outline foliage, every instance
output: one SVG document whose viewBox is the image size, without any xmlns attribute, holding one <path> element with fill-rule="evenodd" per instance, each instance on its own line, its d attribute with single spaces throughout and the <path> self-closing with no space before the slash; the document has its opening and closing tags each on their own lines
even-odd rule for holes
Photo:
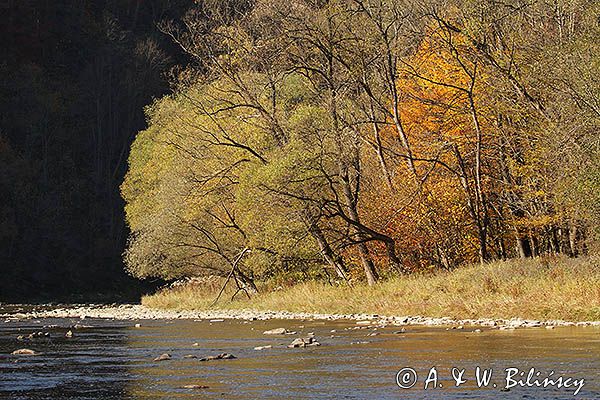
<svg viewBox="0 0 600 400">
<path fill-rule="evenodd" d="M 182 74 L 173 94 L 158 101 L 147 111 L 150 127 L 137 136 L 130 157 L 130 168 L 122 188 L 131 236 L 126 258 L 129 271 L 138 276 L 174 277 L 203 274 L 226 276 L 232 268 L 251 278 L 272 279 L 329 276 L 339 281 L 365 279 L 371 285 L 382 275 L 453 268 L 466 263 L 563 253 L 575 256 L 588 251 L 598 227 L 598 111 L 597 46 L 591 42 L 600 29 L 587 10 L 599 8 L 592 1 L 492 3 L 478 0 L 428 1 L 420 6 L 384 0 L 337 0 L 312 4 L 301 1 L 259 1 L 230 18 L 216 8 L 209 13 L 225 23 L 208 30 L 192 16 L 185 17 L 183 27 L 166 25 L 165 31 L 189 56 L 203 61 L 204 70 L 192 69 Z M 233 261 L 243 253 L 239 266 Z"/>
</svg>

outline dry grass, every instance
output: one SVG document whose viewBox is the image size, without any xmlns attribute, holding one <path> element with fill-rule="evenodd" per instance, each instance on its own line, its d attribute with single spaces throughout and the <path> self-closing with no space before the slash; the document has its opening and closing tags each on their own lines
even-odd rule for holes
<svg viewBox="0 0 600 400">
<path fill-rule="evenodd" d="M 446 316 L 459 319 L 476 318 L 494 318 L 559 319 L 571 321 L 600 320 L 600 256 L 577 259 L 558 258 L 554 259 L 516 260 L 459 268 L 451 272 L 444 272 L 432 275 L 418 275 L 398 278 L 383 282 L 371 288 L 365 285 L 345 286 L 332 286 L 319 282 L 307 282 L 277 290 L 271 290 L 266 282 L 260 286 L 261 293 L 249 300 L 240 294 L 232 301 L 230 288 L 213 308 L 226 309 L 245 309 L 327 313 L 375 313 L 383 315 L 416 315 L 436 317 Z M 214 284 L 209 287 L 190 286 L 161 291 L 142 299 L 142 304 L 156 308 L 179 309 L 208 309 L 218 293 L 218 285 Z"/>
</svg>

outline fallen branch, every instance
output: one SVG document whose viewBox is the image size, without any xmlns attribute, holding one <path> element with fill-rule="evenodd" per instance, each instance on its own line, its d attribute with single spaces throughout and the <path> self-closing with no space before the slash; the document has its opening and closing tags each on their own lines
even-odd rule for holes
<svg viewBox="0 0 600 400">
<path fill-rule="evenodd" d="M 217 303 L 224 291 L 228 283 L 233 276 L 238 286 L 238 290 L 236 293 L 240 291 L 239 284 L 235 276 L 235 271 L 239 262 L 246 253 L 250 251 L 247 247 L 241 251 L 232 263 L 232 267 L 223 286 L 220 290 L 216 298 L 209 307 L 213 307 Z M 249 296 L 247 292 L 245 293 Z"/>
</svg>

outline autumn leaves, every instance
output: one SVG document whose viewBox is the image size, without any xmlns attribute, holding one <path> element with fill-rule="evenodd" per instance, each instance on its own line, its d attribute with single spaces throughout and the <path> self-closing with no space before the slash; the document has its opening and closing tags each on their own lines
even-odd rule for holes
<svg viewBox="0 0 600 400">
<path fill-rule="evenodd" d="M 557 100 L 549 93 L 552 77 L 540 76 L 524 61 L 537 56 L 536 68 L 544 69 L 553 54 L 537 44 L 552 47 L 558 41 L 551 12 L 539 4 L 517 8 L 485 2 L 452 2 L 443 8 L 413 6 L 390 1 L 343 0 L 314 5 L 299 1 L 261 2 L 210 30 L 194 25 L 192 15 L 170 35 L 202 65 L 191 82 L 187 80 L 148 110 L 150 128 L 139 134 L 131 153 L 130 169 L 123 188 L 132 235 L 126 258 L 130 271 L 139 276 L 224 275 L 241 249 L 251 249 L 238 268 L 245 278 L 294 280 L 315 277 L 345 280 L 366 279 L 371 285 L 383 276 L 437 268 L 449 269 L 464 263 L 581 250 L 591 222 L 563 207 L 559 196 L 552 191 L 557 170 L 547 160 L 561 114 L 548 112 Z M 572 96 L 560 96 L 562 111 L 589 118 Z M 579 233 L 571 244 L 567 232 L 574 227 Z M 513 25 L 525 19 L 532 28 Z M 545 31 L 536 29 L 541 22 L 550 26 Z M 572 31 L 573 41 L 585 32 Z"/>
</svg>

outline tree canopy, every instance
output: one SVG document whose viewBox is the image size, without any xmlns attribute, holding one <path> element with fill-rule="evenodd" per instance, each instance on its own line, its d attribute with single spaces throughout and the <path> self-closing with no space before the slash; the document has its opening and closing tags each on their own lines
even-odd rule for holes
<svg viewBox="0 0 600 400">
<path fill-rule="evenodd" d="M 594 0 L 489 2 L 481 0 L 424 1 L 420 3 L 380 0 L 258 1 L 229 9 L 209 8 L 212 18 L 222 22 L 207 28 L 193 13 L 160 28 L 197 63 L 181 72 L 173 94 L 157 100 L 146 111 L 149 127 L 137 135 L 129 159 L 129 170 L 121 188 L 131 234 L 125 257 L 128 269 L 135 276 L 179 277 L 206 274 L 227 275 L 232 270 L 243 284 L 256 279 L 298 279 L 324 277 L 340 281 L 364 279 L 372 285 L 381 277 L 498 259 L 564 253 L 575 257 L 595 246 L 599 226 L 600 174 L 599 141 L 600 103 L 598 38 L 600 7 Z"/>
</svg>

